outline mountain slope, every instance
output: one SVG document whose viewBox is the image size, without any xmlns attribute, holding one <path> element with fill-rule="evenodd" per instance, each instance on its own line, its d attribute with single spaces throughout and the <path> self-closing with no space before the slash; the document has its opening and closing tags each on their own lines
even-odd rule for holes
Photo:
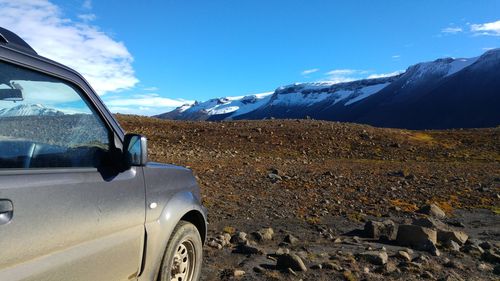
<svg viewBox="0 0 500 281">
<path fill-rule="evenodd" d="M 183 106 L 156 117 L 168 119 L 193 120 L 229 120 L 233 119 L 302 118 L 308 116 L 315 119 L 363 123 L 383 127 L 418 129 L 440 129 L 466 127 L 490 127 L 500 125 L 500 53 L 500 49 L 493 49 L 479 57 L 464 59 L 444 58 L 411 66 L 403 73 L 395 76 L 375 79 L 368 79 L 336 84 L 328 82 L 306 83 L 299 83 L 278 88 L 271 94 L 241 97 L 213 99 L 206 102 Z"/>
<path fill-rule="evenodd" d="M 65 114 L 65 113 L 56 109 L 46 107 L 40 104 L 20 104 L 13 107 L 0 109 L 0 117 L 8 117 L 29 116 L 60 116 Z"/>
</svg>

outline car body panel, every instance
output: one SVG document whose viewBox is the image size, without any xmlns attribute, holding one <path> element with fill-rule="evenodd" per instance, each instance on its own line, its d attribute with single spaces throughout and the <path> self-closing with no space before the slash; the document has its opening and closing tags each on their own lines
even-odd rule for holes
<svg viewBox="0 0 500 281">
<path fill-rule="evenodd" d="M 106 179 L 95 169 L 56 169 L 5 171 L 0 171 L 0 198 L 10 200 L 13 205 L 13 218 L 8 224 L 0 225 L 0 257 L 0 280 L 65 280 L 72 271 L 71 280 L 126 280 L 138 270 L 142 257 L 142 246 L 144 242 L 144 229 L 143 225 L 145 213 L 142 169 L 133 167 L 111 179 Z M 96 272 L 106 272 L 97 276 L 91 276 Z M 85 270 L 87 274 L 73 274 Z"/>
</svg>

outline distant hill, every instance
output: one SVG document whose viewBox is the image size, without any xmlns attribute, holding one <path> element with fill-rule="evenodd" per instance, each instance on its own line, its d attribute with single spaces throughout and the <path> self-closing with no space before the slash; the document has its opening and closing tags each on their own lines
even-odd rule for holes
<svg viewBox="0 0 500 281">
<path fill-rule="evenodd" d="M 65 114 L 65 113 L 56 109 L 46 107 L 40 104 L 34 104 L 25 103 L 9 108 L 4 108 L 0 109 L 0 117 L 10 117 L 31 116 L 61 116 Z"/>
<path fill-rule="evenodd" d="M 382 127 L 417 129 L 437 129 L 483 127 L 492 127 L 500 125 L 500 49 L 493 49 L 476 58 L 445 58 L 410 66 L 404 73 L 390 77 L 333 84 L 328 82 L 306 83 L 299 83 L 278 88 L 272 93 L 239 97 L 225 97 L 181 106 L 172 111 L 155 116 L 159 118 L 179 120 L 217 120 L 260 119 L 277 118 L 284 119 L 309 117 L 315 119 L 362 123 Z"/>
</svg>

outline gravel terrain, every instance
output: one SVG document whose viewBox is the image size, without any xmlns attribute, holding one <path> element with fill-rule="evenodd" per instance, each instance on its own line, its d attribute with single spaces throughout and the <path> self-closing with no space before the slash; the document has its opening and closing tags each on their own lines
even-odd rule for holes
<svg viewBox="0 0 500 281">
<path fill-rule="evenodd" d="M 415 131 L 377 128 L 355 124 L 310 120 L 279 120 L 216 122 L 169 121 L 143 117 L 118 115 L 119 121 L 127 131 L 148 136 L 150 160 L 187 166 L 193 169 L 202 189 L 204 204 L 209 208 L 209 234 L 206 247 L 202 280 L 500 280 L 500 128 L 435 131 Z"/>
</svg>

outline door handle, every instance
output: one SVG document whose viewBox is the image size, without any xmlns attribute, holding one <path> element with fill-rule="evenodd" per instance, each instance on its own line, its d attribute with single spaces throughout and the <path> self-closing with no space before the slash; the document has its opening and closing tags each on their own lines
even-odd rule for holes
<svg viewBox="0 0 500 281">
<path fill-rule="evenodd" d="M 0 199 L 0 225 L 6 224 L 11 221 L 11 220 L 13 216 L 13 206 L 12 201 L 5 199 Z"/>
</svg>

